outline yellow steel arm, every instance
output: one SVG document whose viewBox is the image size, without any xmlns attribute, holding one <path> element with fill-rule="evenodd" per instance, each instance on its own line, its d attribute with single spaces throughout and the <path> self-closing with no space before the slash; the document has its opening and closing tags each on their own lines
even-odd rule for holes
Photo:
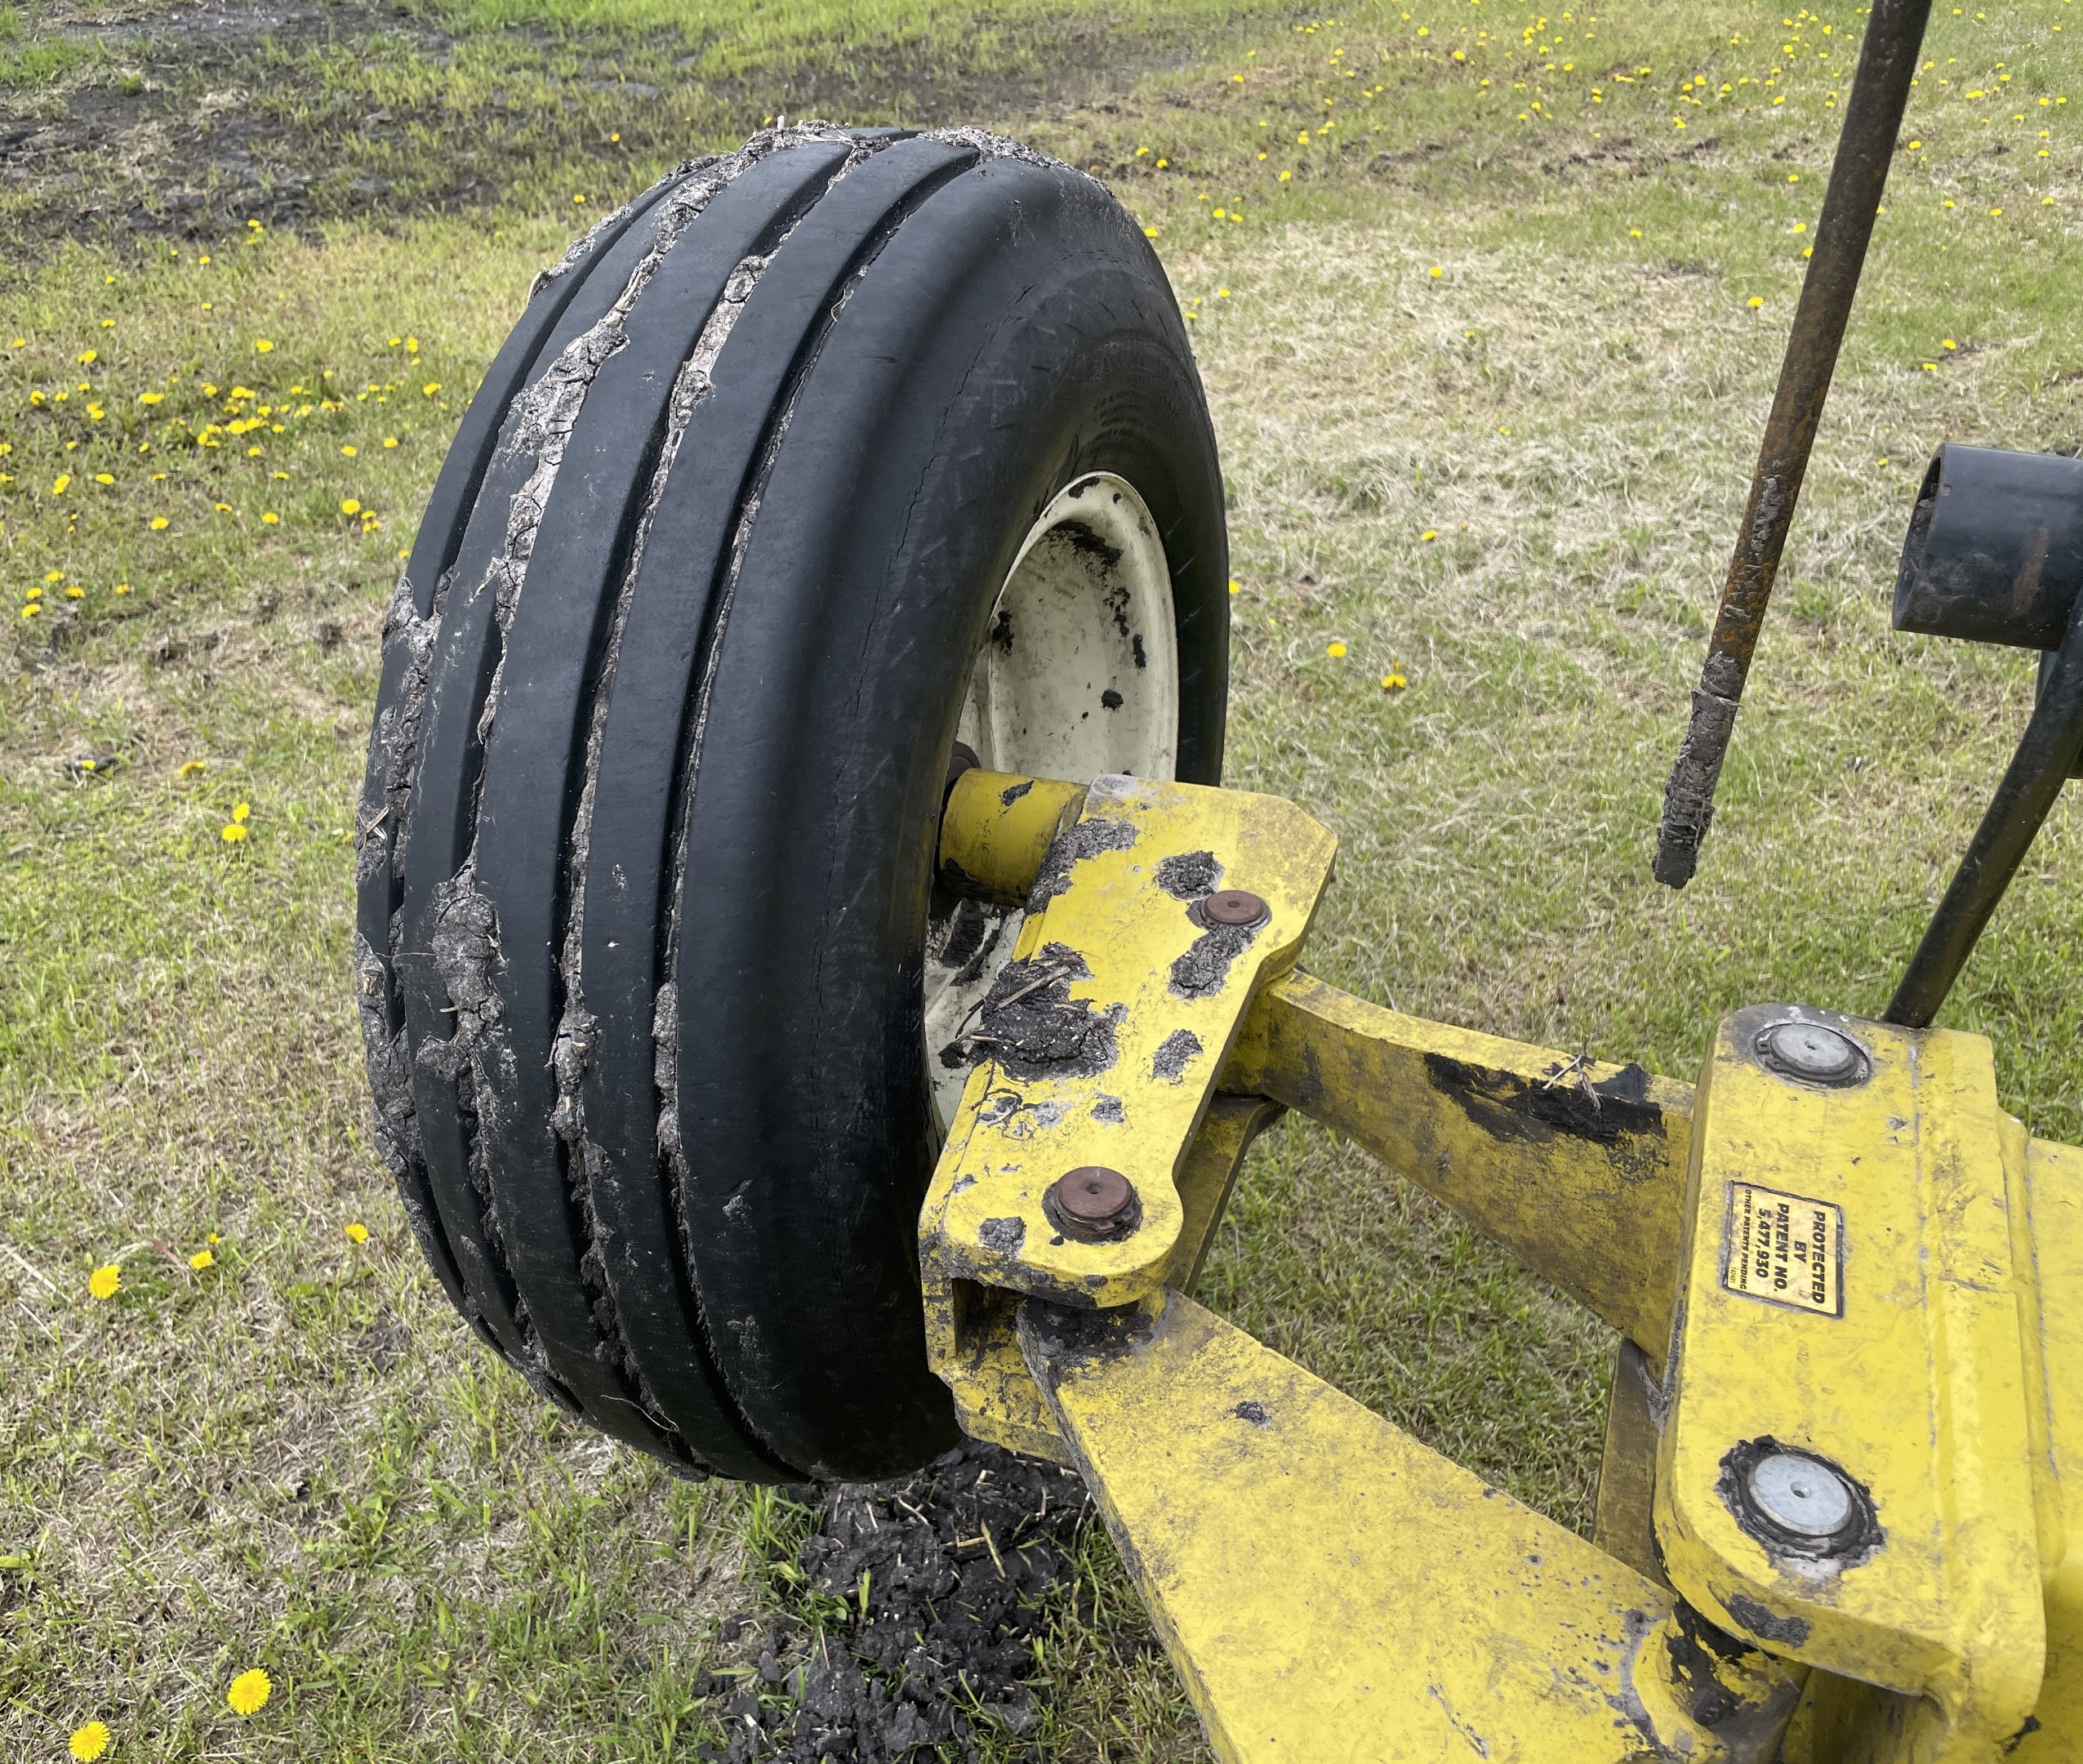
<svg viewBox="0 0 2083 1764">
<path fill-rule="evenodd" d="M 1397 1174 L 1427 1188 L 1660 1361 L 1669 1339 L 1689 1144 L 1693 1086 L 1649 1075 L 1636 1065 L 1619 1068 L 1387 1011 L 1299 973 L 1268 987 L 1256 1002 L 1221 1080 L 1226 1090 L 1271 1096 L 1355 1139 Z"/>
<path fill-rule="evenodd" d="M 1698 1624 L 1671 1594 L 1452 1463 L 1191 1301 L 1173 1293 L 1143 1306 L 1094 1314 L 1026 1303 L 1019 1340 L 1174 1658 L 1219 1757 L 1238 1764 L 1424 1764 L 1464 1757 L 1524 1764 L 1639 1764 L 1654 1759 L 1767 1761 L 1774 1757 L 1804 1675 Z"/>
</svg>

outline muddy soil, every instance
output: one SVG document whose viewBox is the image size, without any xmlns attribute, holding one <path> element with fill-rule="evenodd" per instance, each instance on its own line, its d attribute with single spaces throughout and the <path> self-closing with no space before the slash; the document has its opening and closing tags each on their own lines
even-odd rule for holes
<svg viewBox="0 0 2083 1764">
<path fill-rule="evenodd" d="M 709 76 L 680 34 L 561 38 L 516 28 L 453 35 L 413 11 L 361 0 L 211 0 L 158 8 L 144 1 L 112 22 L 51 24 L 0 48 L 48 43 L 74 56 L 59 74 L 0 86 L 0 210 L 16 261 L 34 259 L 64 238 L 216 239 L 253 220 L 273 229 L 345 217 L 439 212 L 483 207 L 567 179 L 600 199 L 630 194 L 652 163 L 743 137 L 773 113 L 929 127 L 961 122 L 1017 128 L 1021 119 L 1106 97 L 1153 67 L 1188 58 L 1183 45 L 1115 41 L 1102 20 L 1066 21 L 1053 28 L 1043 74 L 993 78 L 890 51 L 851 56 L 843 68 L 799 67 L 770 78 Z"/>
<path fill-rule="evenodd" d="M 789 1616 L 770 1627 L 750 1668 L 707 1675 L 697 1690 L 719 1700 L 729 1740 L 702 1755 L 721 1764 L 812 1764 L 821 1759 L 884 1764 L 937 1748 L 942 1758 L 974 1758 L 986 1735 L 998 1744 L 996 1756 L 1040 1758 L 1039 1751 L 1020 1744 L 1039 1724 L 1032 1651 L 1084 1527 L 1097 1521 L 1082 1482 L 1073 1472 L 973 1442 L 949 1452 L 918 1475 L 893 1481 L 799 1492 L 817 1502 L 817 1521 L 790 1564 L 798 1579 Z"/>
</svg>

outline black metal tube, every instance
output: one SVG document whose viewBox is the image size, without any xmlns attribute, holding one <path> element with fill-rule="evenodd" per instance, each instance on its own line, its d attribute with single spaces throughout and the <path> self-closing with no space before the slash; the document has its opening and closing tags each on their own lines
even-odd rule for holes
<svg viewBox="0 0 2083 1764">
<path fill-rule="evenodd" d="M 1683 743 L 1668 779 L 1653 873 L 1666 885 L 1681 889 L 1691 880 L 1711 817 L 1714 793 L 1843 337 L 1892 158 L 1929 9 L 1929 0 L 1874 0 L 1774 399 Z"/>
<path fill-rule="evenodd" d="M 2016 752 L 1882 1020 L 1917 1029 L 1929 1026 L 1937 1013 L 2083 751 L 2083 596 L 2079 598 Z"/>
<path fill-rule="evenodd" d="M 2051 653 L 2060 646 L 2083 580 L 2083 460 L 2063 455 L 2018 452 L 1947 443 L 1941 446 L 1925 475 L 1904 541 L 1891 619 L 1896 630 L 1968 641 L 2015 645 Z"/>
</svg>

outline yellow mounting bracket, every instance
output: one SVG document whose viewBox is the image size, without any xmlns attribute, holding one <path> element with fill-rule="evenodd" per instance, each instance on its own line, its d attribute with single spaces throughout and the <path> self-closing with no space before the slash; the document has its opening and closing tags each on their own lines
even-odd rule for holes
<svg viewBox="0 0 2083 1764">
<path fill-rule="evenodd" d="M 1197 1163 L 1192 1154 L 1222 1068 L 1250 1002 L 1268 980 L 1292 968 L 1332 869 L 1336 841 L 1322 826 L 1282 799 L 1110 776 L 1092 783 L 1075 818 L 1070 797 L 1037 808 L 1031 798 L 1066 787 L 973 771 L 959 779 L 948 807 L 941 852 L 1000 894 L 1024 859 L 1036 865 L 1019 938 L 968 1036 L 977 1056 L 921 1212 L 921 1257 L 930 1352 L 973 1433 L 1060 1457 L 1062 1450 L 1011 1336 L 1006 1295 L 1026 1294 L 1088 1309 L 1130 1304 L 1191 1276 L 1249 1133 L 1266 1112 L 1263 1106 L 1223 1110 Z M 1106 1171 L 1124 1179 L 1128 1196 L 1113 1222 L 1088 1227 L 1059 1207 L 1059 1181 L 1079 1171 Z"/>
<path fill-rule="evenodd" d="M 1683 1300 L 1655 1482 L 1655 1530 L 1671 1582 L 1712 1621 L 1780 1655 L 1897 1693 L 1903 1757 L 1981 1759 L 2030 1732 L 2047 1649 L 2033 1494 L 2027 1376 L 2004 1145 L 2024 1139 L 1999 1109 L 1990 1044 L 1978 1036 L 1905 1030 L 1791 1006 L 1738 1011 L 1719 1028 L 1698 1094 Z"/>
<path fill-rule="evenodd" d="M 2003 1764 L 2083 1759 L 2083 1151 L 2032 1140 L 1999 1107 L 1988 1043 L 1778 1005 L 1737 1013 L 1717 1029 L 1698 1087 L 1381 1010 L 1294 967 L 1333 855 L 1329 835 L 1291 805 L 1257 796 L 1110 777 L 1084 789 L 968 773 L 954 786 L 941 832 L 944 875 L 1029 914 L 971 1037 L 977 1057 L 921 1217 L 928 1348 L 971 1433 L 1075 1465 L 1093 1492 L 1222 1759 L 1246 1764 L 1486 1758 L 1532 1764 Z M 1620 1337 L 1593 1539 L 1533 1512 L 1191 1302 L 1191 1284 L 1252 1134 L 1285 1107 L 1334 1128 L 1450 1205 L 1612 1325 Z M 1057 1183 L 1099 1167 L 1116 1174 L 1134 1205 L 1066 1214 Z"/>
</svg>

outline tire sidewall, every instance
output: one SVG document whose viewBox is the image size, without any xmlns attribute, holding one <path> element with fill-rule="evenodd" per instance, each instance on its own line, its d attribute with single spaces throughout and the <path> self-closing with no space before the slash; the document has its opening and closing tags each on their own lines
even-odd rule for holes
<svg viewBox="0 0 2083 1764">
<path fill-rule="evenodd" d="M 683 1012 L 679 1094 L 684 1143 L 759 1162 L 760 1204 L 711 1254 L 719 1288 L 765 1279 L 771 1291 L 733 1382 L 779 1450 L 815 1474 L 893 1474 L 953 1441 L 948 1394 L 927 1369 L 916 1261 L 916 1216 L 937 1147 L 921 1039 L 923 956 L 941 788 L 971 668 L 1022 537 L 1055 494 L 1090 472 L 1114 472 L 1137 488 L 1163 536 L 1171 576 L 1181 676 L 1180 778 L 1212 784 L 1219 777 L 1228 653 L 1227 563 L 1216 452 L 1183 324 L 1148 242 L 1103 189 L 1064 167 L 990 160 L 944 187 L 905 223 L 849 292 L 803 376 L 763 485 L 720 635 L 694 776 L 680 996 L 728 1000 L 724 1013 Z"/>
</svg>

